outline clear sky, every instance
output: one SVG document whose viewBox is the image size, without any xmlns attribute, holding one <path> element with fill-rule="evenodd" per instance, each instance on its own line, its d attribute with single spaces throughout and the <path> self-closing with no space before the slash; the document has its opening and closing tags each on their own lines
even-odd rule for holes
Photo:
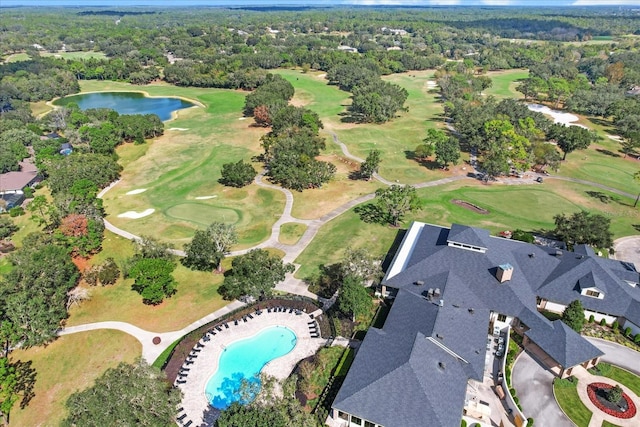
<svg viewBox="0 0 640 427">
<path fill-rule="evenodd" d="M 637 6 L 640 10 L 640 0 L 316 0 L 312 1 L 306 0 L 177 0 L 0 0 L 0 6 L 6 7 L 11 6 L 78 6 L 82 7 L 101 6 L 157 6 L 164 7 L 187 6 L 275 6 L 280 5 L 319 6 L 342 5 L 366 5 L 370 6 L 381 5 L 441 6 L 471 6 L 475 5 L 496 6 L 610 6 L 618 5 Z"/>
</svg>

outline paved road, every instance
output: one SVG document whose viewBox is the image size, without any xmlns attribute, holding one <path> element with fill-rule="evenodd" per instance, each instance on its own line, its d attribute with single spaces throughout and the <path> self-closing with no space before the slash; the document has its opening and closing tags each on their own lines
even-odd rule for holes
<svg viewBox="0 0 640 427">
<path fill-rule="evenodd" d="M 601 360 L 618 366 L 630 371 L 640 376 L 640 353 L 627 347 L 608 341 L 596 338 L 586 337 L 589 341 L 605 353 Z"/>
<path fill-rule="evenodd" d="M 512 384 L 516 391 L 525 416 L 535 418 L 535 425 L 554 427 L 574 427 L 574 425 L 564 414 L 556 402 L 553 392 L 552 382 L 555 376 L 541 365 L 527 352 L 523 352 L 516 361 L 512 370 Z"/>
</svg>

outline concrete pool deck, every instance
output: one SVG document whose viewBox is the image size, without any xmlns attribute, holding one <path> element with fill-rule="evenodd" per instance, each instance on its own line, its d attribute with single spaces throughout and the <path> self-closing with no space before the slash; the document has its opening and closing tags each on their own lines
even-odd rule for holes
<svg viewBox="0 0 640 427">
<path fill-rule="evenodd" d="M 181 420 L 182 424 L 192 421 L 194 425 L 200 426 L 205 422 L 204 415 L 209 408 L 209 403 L 205 395 L 205 388 L 208 381 L 215 373 L 218 367 L 218 361 L 225 347 L 236 341 L 252 337 L 264 329 L 273 326 L 283 326 L 292 330 L 297 338 L 296 346 L 287 354 L 270 362 L 263 368 L 262 372 L 278 379 L 284 379 L 288 377 L 297 363 L 301 360 L 312 355 L 327 342 L 325 338 L 311 338 L 308 322 L 312 321 L 309 315 L 305 313 L 298 315 L 286 312 L 268 312 L 264 309 L 261 315 L 252 314 L 254 319 L 248 319 L 246 323 L 240 320 L 236 326 L 230 321 L 228 329 L 223 327 L 221 332 L 215 331 L 216 335 L 207 342 L 200 341 L 204 346 L 190 365 L 186 366 L 189 370 L 183 384 L 176 383 L 183 393 L 181 405 L 183 409 L 179 415 L 187 415 Z"/>
</svg>

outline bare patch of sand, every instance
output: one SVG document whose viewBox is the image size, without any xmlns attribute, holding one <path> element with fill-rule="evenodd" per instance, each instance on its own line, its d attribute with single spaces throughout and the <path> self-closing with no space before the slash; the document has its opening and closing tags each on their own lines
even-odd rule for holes
<svg viewBox="0 0 640 427">
<path fill-rule="evenodd" d="M 246 117 L 241 117 L 237 120 L 245 120 L 248 118 Z"/>
<path fill-rule="evenodd" d="M 436 82 L 432 80 L 428 80 L 426 83 L 427 88 L 430 89 L 435 89 L 437 87 L 437 83 Z"/>
<path fill-rule="evenodd" d="M 173 127 L 168 129 L 170 131 L 186 131 L 190 129 L 187 128 L 181 128 L 177 127 Z"/>
<path fill-rule="evenodd" d="M 579 121 L 579 117 L 573 114 L 551 109 L 549 107 L 538 104 L 527 104 L 528 108 L 532 111 L 540 112 L 541 113 L 552 117 L 555 123 L 562 124 L 566 126 L 578 126 L 587 129 L 589 129 L 585 126 L 574 122 Z"/>
<path fill-rule="evenodd" d="M 144 211 L 140 212 L 132 211 L 128 211 L 124 213 L 118 215 L 119 218 L 123 218 L 138 219 L 152 214 L 155 210 L 156 209 L 149 208 Z"/>
<path fill-rule="evenodd" d="M 146 191 L 147 189 L 145 188 L 143 189 L 138 189 L 132 190 L 126 193 L 126 195 L 133 195 L 142 193 Z"/>
<path fill-rule="evenodd" d="M 317 75 L 317 78 L 320 79 L 325 79 L 326 77 L 326 73 L 321 74 Z"/>
<path fill-rule="evenodd" d="M 217 197 L 217 195 L 213 195 L 209 196 L 203 196 L 195 197 L 196 200 L 205 200 L 212 199 Z"/>
</svg>

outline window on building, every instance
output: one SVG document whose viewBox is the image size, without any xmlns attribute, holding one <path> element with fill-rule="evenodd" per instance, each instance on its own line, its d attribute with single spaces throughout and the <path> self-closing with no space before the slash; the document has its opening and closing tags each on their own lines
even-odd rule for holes
<svg viewBox="0 0 640 427">
<path fill-rule="evenodd" d="M 360 418 L 353 416 L 351 418 L 351 423 L 357 425 L 362 425 L 362 420 Z"/>
<path fill-rule="evenodd" d="M 341 411 L 338 411 L 338 418 L 343 419 L 348 421 L 349 417 L 349 415 L 348 414 Z"/>
<path fill-rule="evenodd" d="M 500 322 L 505 322 L 507 320 L 507 316 L 503 314 L 499 314 L 497 320 Z"/>
<path fill-rule="evenodd" d="M 599 298 L 600 294 L 599 292 L 591 290 L 587 290 L 586 293 L 586 295 L 592 297 Z"/>
<path fill-rule="evenodd" d="M 364 427 L 375 427 L 376 425 L 376 424 L 365 420 L 364 425 Z"/>
</svg>

